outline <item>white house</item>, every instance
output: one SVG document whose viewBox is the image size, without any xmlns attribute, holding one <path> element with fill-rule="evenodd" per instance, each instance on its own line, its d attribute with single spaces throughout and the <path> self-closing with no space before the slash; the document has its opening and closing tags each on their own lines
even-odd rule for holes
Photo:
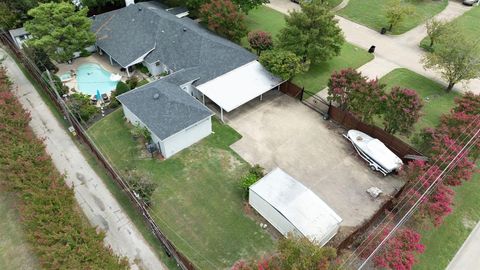
<svg viewBox="0 0 480 270">
<path fill-rule="evenodd" d="M 340 226 L 342 219 L 323 201 L 309 189 L 279 168 L 276 168 L 249 188 L 249 204 L 273 226 L 281 233 L 286 236 L 289 233 L 299 236 L 304 236 L 317 243 L 322 246 L 335 236 Z"/>
<path fill-rule="evenodd" d="M 211 134 L 212 130 L 211 118 L 213 114 L 210 110 L 197 100 L 193 98 L 178 86 L 170 82 L 166 79 L 162 79 L 150 83 L 118 96 L 117 99 L 121 102 L 126 119 L 134 125 L 138 124 L 143 127 L 146 127 L 150 132 L 153 141 L 161 153 L 163 157 L 168 158 Z"/>
</svg>

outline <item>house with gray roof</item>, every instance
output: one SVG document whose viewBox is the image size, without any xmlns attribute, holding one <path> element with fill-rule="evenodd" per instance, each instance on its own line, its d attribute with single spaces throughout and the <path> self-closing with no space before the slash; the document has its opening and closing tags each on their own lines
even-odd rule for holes
<svg viewBox="0 0 480 270">
<path fill-rule="evenodd" d="M 92 30 L 96 36 L 96 47 L 99 52 L 108 56 L 112 65 L 117 64 L 126 69 L 128 74 L 130 67 L 140 63 L 147 67 L 152 76 L 164 73 L 170 74 L 166 80 L 176 85 L 193 97 L 203 101 L 208 98 L 220 107 L 222 121 L 224 110 L 228 112 L 280 85 L 282 81 L 268 72 L 257 60 L 257 56 L 240 46 L 210 31 L 191 19 L 182 15 L 184 10 L 167 9 L 155 2 L 143 2 L 91 17 L 93 21 Z"/>
<path fill-rule="evenodd" d="M 147 128 L 150 132 L 153 142 L 161 153 L 163 157 L 168 158 L 180 151 L 199 141 L 209 135 L 212 131 L 211 118 L 214 114 L 199 101 L 188 94 L 177 85 L 165 78 L 150 83 L 116 97 L 122 104 L 124 113 L 127 120 L 135 125 L 139 125 Z"/>
</svg>

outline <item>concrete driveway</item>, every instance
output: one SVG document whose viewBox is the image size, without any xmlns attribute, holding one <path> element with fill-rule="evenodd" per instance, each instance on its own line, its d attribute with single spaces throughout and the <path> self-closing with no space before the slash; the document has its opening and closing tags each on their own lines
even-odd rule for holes
<svg viewBox="0 0 480 270">
<path fill-rule="evenodd" d="M 386 197 L 375 200 L 370 199 L 365 190 L 375 185 L 381 189 L 387 194 L 393 194 L 396 188 L 400 188 L 403 184 L 398 178 L 390 176 L 384 178 L 381 174 L 372 172 L 364 161 L 359 158 L 350 143 L 342 137 L 343 130 L 338 129 L 331 123 L 322 119 L 321 115 L 294 99 L 277 91 L 272 91 L 263 97 L 263 101 L 256 100 L 245 105 L 227 115 L 227 122 L 244 137 L 231 146 L 235 151 L 251 164 L 259 164 L 269 171 L 276 167 L 280 167 L 313 191 L 328 204 L 344 219 L 343 226 L 356 227 L 374 214 Z"/>
</svg>

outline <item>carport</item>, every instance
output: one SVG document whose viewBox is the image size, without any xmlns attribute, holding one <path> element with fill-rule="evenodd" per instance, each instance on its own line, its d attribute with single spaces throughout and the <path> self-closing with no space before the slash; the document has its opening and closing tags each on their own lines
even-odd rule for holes
<svg viewBox="0 0 480 270">
<path fill-rule="evenodd" d="M 202 94 L 204 104 L 206 96 L 220 107 L 221 120 L 224 121 L 223 116 L 224 111 L 229 112 L 258 97 L 262 100 L 262 95 L 267 92 L 278 86 L 283 82 L 281 79 L 274 76 L 269 72 L 257 61 L 252 61 L 223 75 L 196 87 Z"/>
</svg>

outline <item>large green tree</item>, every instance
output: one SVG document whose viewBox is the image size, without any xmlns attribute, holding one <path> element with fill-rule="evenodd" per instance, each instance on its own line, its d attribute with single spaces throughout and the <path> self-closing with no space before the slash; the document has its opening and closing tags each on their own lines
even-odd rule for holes
<svg viewBox="0 0 480 270">
<path fill-rule="evenodd" d="M 22 25 L 29 17 L 27 13 L 29 10 L 37 6 L 42 3 L 51 2 L 56 2 L 69 1 L 67 0 L 0 0 L 0 28 L 7 29 L 17 28 L 22 26 Z"/>
<path fill-rule="evenodd" d="M 74 53 L 94 44 L 95 40 L 95 36 L 90 30 L 91 24 L 91 20 L 87 18 L 88 9 L 84 8 L 77 11 L 74 5 L 69 3 L 47 3 L 42 4 L 27 13 L 33 18 L 24 24 L 26 29 L 33 37 L 27 41 L 27 45 L 43 49 L 52 59 L 62 62 L 72 59 Z"/>
<path fill-rule="evenodd" d="M 309 60 L 312 64 L 326 61 L 340 54 L 344 41 L 344 37 L 336 19 L 327 6 L 323 4 L 318 0 L 309 1 L 301 2 L 302 11 L 292 11 L 286 18 L 286 27 L 281 30 L 278 37 L 278 46 L 283 49 L 293 52 L 305 61 Z"/>
<path fill-rule="evenodd" d="M 259 58 L 259 62 L 268 70 L 275 75 L 280 77 L 285 80 L 287 80 L 304 71 L 305 71 L 304 65 L 301 58 L 291 52 L 282 50 L 268 50 L 261 54 Z"/>
<path fill-rule="evenodd" d="M 438 41 L 433 52 L 427 53 L 423 59 L 424 67 L 436 70 L 440 72 L 442 76 L 448 83 L 446 90 L 447 92 L 453 89 L 454 85 L 461 81 L 468 80 L 480 77 L 480 50 L 479 41 L 471 38 L 459 33 L 452 33 L 448 35 L 442 35 Z"/>
</svg>

